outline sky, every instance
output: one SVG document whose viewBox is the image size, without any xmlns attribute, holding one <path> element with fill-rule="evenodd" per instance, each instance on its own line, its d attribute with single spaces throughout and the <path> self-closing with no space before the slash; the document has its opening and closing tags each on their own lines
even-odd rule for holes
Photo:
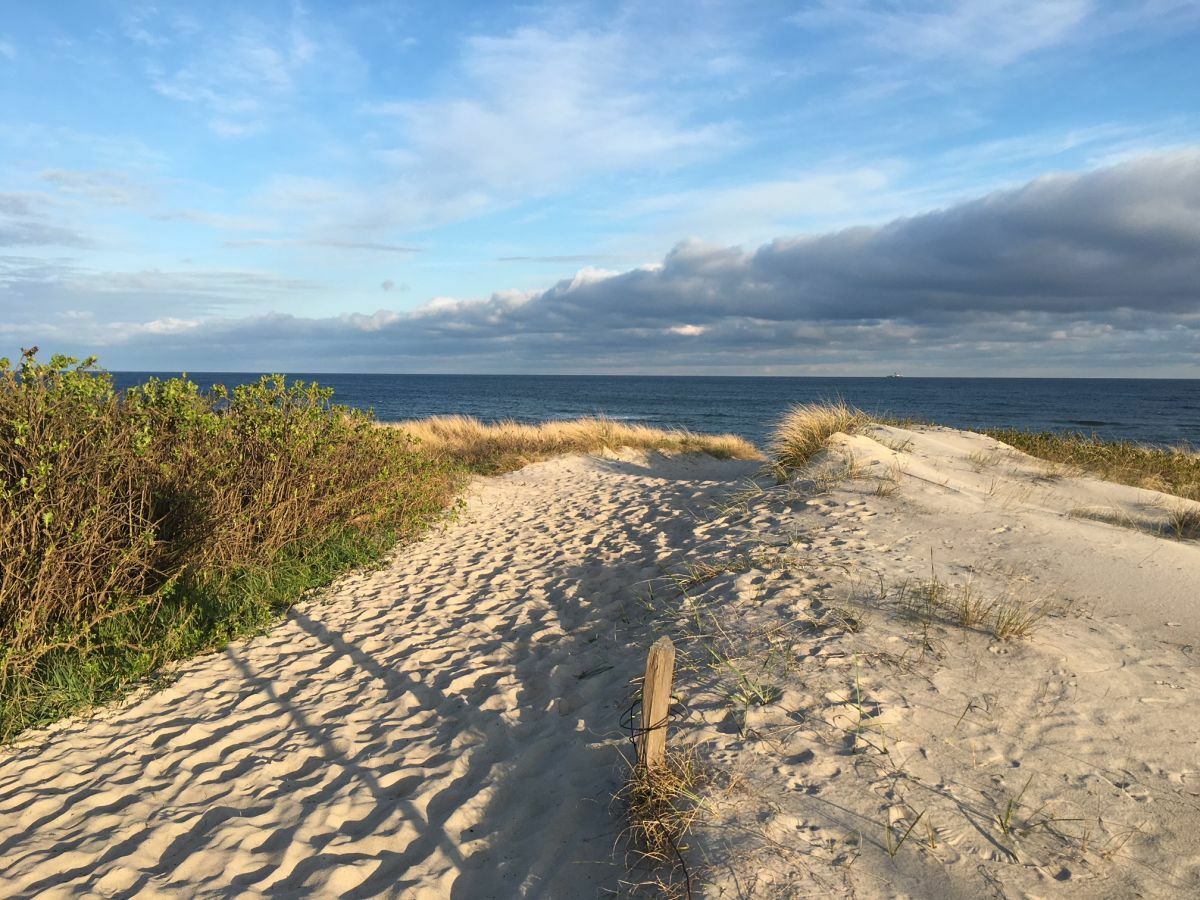
<svg viewBox="0 0 1200 900">
<path fill-rule="evenodd" d="M 94 354 L 111 370 L 869 375 L 898 371 L 910 375 L 1200 377 L 1200 4 L 1194 0 L 973 0 L 549 4 L 352 2 L 154 3 L 57 0 L 53 3 L 7 3 L 0 19 L 0 356 L 36 345 L 45 353 Z"/>
</svg>

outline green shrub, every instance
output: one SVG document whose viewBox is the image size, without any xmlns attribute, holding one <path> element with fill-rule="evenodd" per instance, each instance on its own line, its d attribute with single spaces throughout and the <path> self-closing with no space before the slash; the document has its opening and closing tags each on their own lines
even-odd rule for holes
<svg viewBox="0 0 1200 900">
<path fill-rule="evenodd" d="M 331 390 L 274 376 L 228 391 L 219 386 L 206 393 L 185 378 L 154 380 L 121 396 L 93 361 L 57 357 L 40 364 L 33 349 L 15 365 L 0 359 L 0 737 L 110 697 L 167 661 L 213 648 L 264 626 L 302 591 L 328 581 L 346 568 L 375 559 L 396 541 L 419 532 L 441 513 L 461 483 L 455 466 L 420 452 L 414 439 L 401 430 L 377 428 L 368 414 L 333 405 Z"/>
</svg>

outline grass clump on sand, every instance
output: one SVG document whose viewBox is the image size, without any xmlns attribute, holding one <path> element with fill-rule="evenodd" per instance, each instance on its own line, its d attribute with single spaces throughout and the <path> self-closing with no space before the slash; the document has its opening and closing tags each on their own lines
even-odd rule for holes
<svg viewBox="0 0 1200 900">
<path fill-rule="evenodd" d="M 44 365 L 28 350 L 16 365 L 0 359 L 0 692 L 0 741 L 22 730 L 112 698 L 168 661 L 208 650 L 264 627 L 305 590 L 326 583 L 345 570 L 377 559 L 398 540 L 416 534 L 441 514 L 462 482 L 459 469 L 420 451 L 412 438 L 401 431 L 377 428 L 368 415 L 332 404 L 330 390 L 272 375 L 250 385 L 204 392 L 185 378 L 154 380 L 121 395 L 92 361 L 55 357 Z"/>
<path fill-rule="evenodd" d="M 793 406 L 774 429 L 769 447 L 770 453 L 777 466 L 783 471 L 801 469 L 820 451 L 825 447 L 830 437 L 837 432 L 849 433 L 867 423 L 869 419 L 865 413 L 839 400 Z"/>
<path fill-rule="evenodd" d="M 482 474 L 497 474 L 518 469 L 527 464 L 565 454 L 610 451 L 622 448 L 705 453 L 721 459 L 761 459 L 761 454 L 750 442 L 733 435 L 708 435 L 682 430 L 667 430 L 621 423 L 600 417 L 530 424 L 507 421 L 488 425 L 470 416 L 443 416 L 400 423 L 396 426 L 417 438 L 425 452 L 453 461 Z"/>
<path fill-rule="evenodd" d="M 690 897 L 692 893 L 691 875 L 685 861 L 686 835 L 702 813 L 703 801 L 699 793 L 709 779 L 696 758 L 694 750 L 669 750 L 662 765 L 649 769 L 639 763 L 632 767 L 618 796 L 625 808 L 628 824 L 625 836 L 630 854 L 630 873 L 637 872 L 637 881 L 623 884 L 631 892 L 647 891 L 663 897 Z"/>
<path fill-rule="evenodd" d="M 1125 441 L 1107 441 L 1077 433 L 1032 432 L 1014 429 L 980 429 L 983 433 L 1032 456 L 1069 466 L 1107 480 L 1175 495 L 1183 498 L 1200 501 L 1200 454 L 1189 448 L 1158 448 Z"/>
<path fill-rule="evenodd" d="M 1018 639 L 1031 637 L 1050 613 L 1051 605 L 1044 600 L 1030 599 L 1016 593 L 1006 593 L 993 599 L 982 595 L 971 581 L 952 587 L 933 574 L 929 580 L 906 581 L 899 588 L 896 605 L 905 616 L 928 625 L 936 622 L 988 634 L 1000 640 Z"/>
</svg>

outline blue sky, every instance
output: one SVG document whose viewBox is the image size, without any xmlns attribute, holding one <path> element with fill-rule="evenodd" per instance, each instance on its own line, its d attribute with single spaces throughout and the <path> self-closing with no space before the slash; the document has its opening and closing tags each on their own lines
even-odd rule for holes
<svg viewBox="0 0 1200 900">
<path fill-rule="evenodd" d="M 897 367 L 937 374 L 1200 375 L 1200 6 L 1193 2 L 1106 3 L 1071 0 L 551 5 L 261 2 L 11 4 L 0 21 L 0 347 L 95 352 L 112 368 L 279 369 L 318 371 L 596 371 L 845 374 Z"/>
</svg>

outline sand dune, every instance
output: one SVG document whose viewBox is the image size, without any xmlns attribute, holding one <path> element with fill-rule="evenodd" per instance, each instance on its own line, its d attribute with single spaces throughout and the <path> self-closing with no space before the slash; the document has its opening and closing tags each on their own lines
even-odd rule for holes
<svg viewBox="0 0 1200 900">
<path fill-rule="evenodd" d="M 711 617 L 713 627 L 695 629 L 694 648 L 707 644 L 732 660 L 723 672 L 700 668 L 683 687 L 693 712 L 677 739 L 696 744 L 737 787 L 712 794 L 694 865 L 713 896 L 1200 896 L 1200 669 L 1200 544 L 1163 535 L 1168 509 L 1184 501 L 1059 471 L 982 436 L 946 430 L 871 427 L 853 436 L 842 435 L 791 485 L 769 486 L 726 519 L 739 522 L 740 536 L 727 533 L 727 556 L 771 544 L 764 562 L 693 587 L 685 603 Z M 994 610 L 1046 611 L 1030 638 L 1001 640 L 991 634 Z M 765 705 L 749 704 L 734 688 L 743 677 L 775 692 Z M 935 613 L 920 595 L 936 577 L 944 605 Z M 963 628 L 955 604 L 970 603 L 984 620 Z"/>
<path fill-rule="evenodd" d="M 31 734 L 0 754 L 0 894 L 7 896 L 188 896 L 594 897 L 621 888 L 620 812 L 610 801 L 621 780 L 619 722 L 650 642 L 661 632 L 675 635 L 687 715 L 670 736 L 673 748 L 694 746 L 712 776 L 687 858 L 696 896 L 1183 896 L 1200 893 L 1200 670 L 1200 545 L 1162 535 L 1173 499 L 1064 473 L 975 434 L 875 427 L 834 440 L 808 471 L 780 486 L 750 463 L 664 456 L 566 457 L 474 484 L 462 515 L 376 572 L 349 577 L 268 634 L 184 665 L 170 686 L 94 718 Z M 1029 638 L 998 640 L 985 620 L 963 628 L 953 606 L 965 596 L 1046 614 Z M 935 578 L 943 603 L 920 614 L 920 591 Z"/>
</svg>

